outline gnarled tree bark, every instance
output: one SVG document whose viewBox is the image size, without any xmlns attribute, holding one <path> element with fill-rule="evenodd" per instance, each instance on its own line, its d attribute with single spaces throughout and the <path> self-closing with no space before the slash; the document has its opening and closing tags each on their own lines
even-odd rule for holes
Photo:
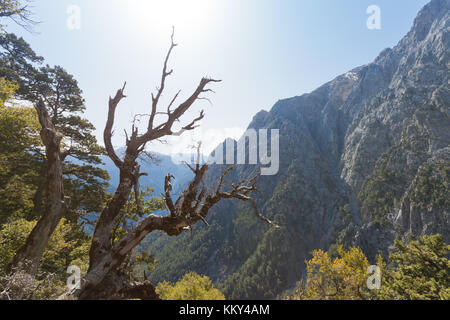
<svg viewBox="0 0 450 320">
<path fill-rule="evenodd" d="M 59 222 L 64 215 L 69 206 L 70 199 L 64 196 L 62 170 L 63 172 L 63 157 L 60 148 L 62 137 L 58 134 L 46 109 L 45 103 L 40 99 L 35 108 L 38 114 L 40 124 L 42 128 L 40 133 L 42 141 L 45 147 L 47 168 L 46 169 L 46 194 L 47 194 L 45 211 L 28 237 L 24 245 L 17 251 L 8 268 L 10 272 L 24 272 L 33 276 L 36 274 L 40 260 L 51 236 Z"/>
</svg>

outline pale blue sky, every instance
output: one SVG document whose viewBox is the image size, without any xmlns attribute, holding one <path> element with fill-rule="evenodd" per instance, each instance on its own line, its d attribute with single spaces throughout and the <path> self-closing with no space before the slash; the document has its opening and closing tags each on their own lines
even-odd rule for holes
<svg viewBox="0 0 450 320">
<path fill-rule="evenodd" d="M 217 137 L 210 131 L 206 149 L 211 148 L 224 137 L 218 134 L 236 135 L 248 125 L 255 113 L 262 109 L 269 110 L 277 100 L 309 92 L 337 76 L 357 66 L 371 62 L 384 48 L 394 46 L 409 30 L 418 12 L 429 0 L 231 0 L 35 0 L 36 19 L 43 22 L 35 28 L 38 34 L 30 34 L 10 24 L 9 30 L 23 36 L 32 46 L 37 53 L 45 57 L 47 63 L 60 65 L 75 76 L 84 92 L 87 106 L 86 116 L 97 128 L 97 136 L 101 142 L 106 115 L 108 96 L 113 95 L 126 79 L 128 98 L 119 106 L 114 145 L 124 145 L 123 128 L 129 128 L 133 114 L 149 112 L 150 92 L 158 85 L 164 56 L 168 47 L 172 24 L 176 29 L 175 39 L 178 45 L 169 64 L 174 70 L 173 76 L 168 79 L 166 101 L 180 88 L 185 95 L 190 93 L 204 74 L 224 81 L 212 87 L 217 93 L 210 96 L 213 106 L 204 100 L 196 104 L 192 113 L 186 114 L 185 120 L 189 121 L 200 109 L 205 109 L 206 117 L 202 124 L 203 132 L 216 129 Z M 368 30 L 366 26 L 368 5 L 378 5 L 381 9 L 381 30 Z M 81 27 L 78 31 L 67 28 L 67 7 L 77 4 L 81 10 Z M 152 148 L 165 153 L 175 150 L 155 143 Z M 226 132 L 223 128 L 241 128 Z"/>
</svg>

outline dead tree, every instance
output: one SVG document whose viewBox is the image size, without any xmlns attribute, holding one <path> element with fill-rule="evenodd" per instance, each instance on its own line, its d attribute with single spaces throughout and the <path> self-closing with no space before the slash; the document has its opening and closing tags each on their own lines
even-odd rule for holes
<svg viewBox="0 0 450 320">
<path fill-rule="evenodd" d="M 63 181 L 63 162 L 68 153 L 61 150 L 61 144 L 62 136 L 58 134 L 47 111 L 45 104 L 41 98 L 35 106 L 38 115 L 39 121 L 42 128 L 40 133 L 42 141 L 45 147 L 45 153 L 47 158 L 46 179 L 47 200 L 44 214 L 39 220 L 28 237 L 25 243 L 17 252 L 8 267 L 9 271 L 13 273 L 18 272 L 23 272 L 32 276 L 36 274 L 41 258 L 50 238 L 61 219 L 67 211 L 70 204 L 70 198 L 64 196 Z"/>
<path fill-rule="evenodd" d="M 108 155 L 120 171 L 120 181 L 112 198 L 102 211 L 94 231 L 90 253 L 90 262 L 89 269 L 82 282 L 82 287 L 75 295 L 80 299 L 120 299 L 125 298 L 158 299 L 152 284 L 147 281 L 140 283 L 129 283 L 125 274 L 121 270 L 121 266 L 132 251 L 146 235 L 154 231 L 161 231 L 170 236 L 176 236 L 191 228 L 195 224 L 200 221 L 206 222 L 206 218 L 210 209 L 222 199 L 238 199 L 251 203 L 258 217 L 267 223 L 274 224 L 260 214 L 253 199 L 248 194 L 256 189 L 256 178 L 249 180 L 243 180 L 232 186 L 227 191 L 222 190 L 225 176 L 230 172 L 232 168 L 227 169 L 223 174 L 214 192 L 208 194 L 203 179 L 208 168 L 208 164 L 190 166 L 195 176 L 181 195 L 174 201 L 171 194 L 171 183 L 172 175 L 167 175 L 165 182 L 165 190 L 164 197 L 169 212 L 164 216 L 148 215 L 130 232 L 113 245 L 111 240 L 114 222 L 133 190 L 136 197 L 136 202 L 140 204 L 139 178 L 146 174 L 141 172 L 137 160 L 149 142 L 170 136 L 177 136 L 186 131 L 195 129 L 199 121 L 204 118 L 204 111 L 200 112 L 199 116 L 176 132 L 172 131 L 174 123 L 180 121 L 180 117 L 198 100 L 202 99 L 201 94 L 213 91 L 206 86 L 219 81 L 209 78 L 203 78 L 193 93 L 175 108 L 172 108 L 179 94 L 176 94 L 163 114 L 167 117 L 161 124 L 155 124 L 156 116 L 162 114 L 158 110 L 158 104 L 165 88 L 167 77 L 171 75 L 173 70 L 168 70 L 168 61 L 173 50 L 176 46 L 171 36 L 171 45 L 164 62 L 160 86 L 157 90 L 156 94 L 152 94 L 152 104 L 146 131 L 140 135 L 137 127 L 133 125 L 131 133 L 126 139 L 126 151 L 123 159 L 119 158 L 114 149 L 111 141 L 116 109 L 122 99 L 126 97 L 124 93 L 126 83 L 109 102 L 109 108 L 107 121 L 104 133 L 104 142 Z"/>
</svg>

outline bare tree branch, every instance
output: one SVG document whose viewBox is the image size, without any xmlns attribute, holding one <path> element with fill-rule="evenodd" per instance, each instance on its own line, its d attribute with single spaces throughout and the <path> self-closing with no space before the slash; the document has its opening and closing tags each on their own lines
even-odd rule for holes
<svg viewBox="0 0 450 320">
<path fill-rule="evenodd" d="M 118 90 L 114 98 L 110 97 L 109 101 L 109 105 L 108 116 L 104 133 L 104 142 L 106 150 L 108 155 L 117 167 L 119 168 L 122 166 L 122 162 L 116 153 L 113 147 L 111 139 L 113 134 L 112 130 L 113 130 L 116 109 L 121 100 L 127 96 L 124 95 L 124 91 L 126 86 L 126 81 L 122 88 Z"/>
<path fill-rule="evenodd" d="M 203 77 L 194 92 L 184 101 L 172 110 L 173 105 L 178 97 L 179 91 L 174 97 L 167 108 L 167 112 L 158 112 L 158 104 L 165 88 L 166 78 L 172 74 L 173 70 L 168 70 L 168 61 L 173 50 L 176 46 L 172 32 L 171 45 L 165 59 L 161 79 L 161 83 L 156 94 L 152 96 L 152 107 L 146 132 L 139 136 L 135 117 L 133 122 L 131 135 L 126 134 L 127 147 L 122 161 L 116 154 L 111 143 L 112 132 L 116 108 L 124 96 L 125 85 L 119 90 L 114 98 L 110 98 L 107 122 L 104 133 L 105 145 L 108 155 L 120 170 L 120 177 L 119 184 L 113 196 L 101 213 L 95 227 L 90 254 L 90 262 L 88 272 L 84 279 L 85 284 L 77 295 L 82 299 L 109 298 L 133 293 L 137 297 L 137 291 L 148 295 L 152 294 L 151 285 L 145 284 L 131 286 L 121 280 L 121 276 L 117 272 L 132 251 L 146 235 L 154 231 L 161 231 L 170 236 L 176 236 L 188 230 L 192 230 L 192 226 L 201 221 L 208 225 L 206 220 L 209 210 L 222 199 L 236 199 L 245 201 L 250 203 L 255 211 L 256 216 L 263 221 L 274 226 L 278 226 L 262 215 L 259 211 L 254 200 L 248 195 L 256 189 L 256 178 L 242 180 L 227 191 L 222 191 L 225 178 L 233 168 L 227 168 L 219 180 L 215 193 L 209 194 L 203 180 L 208 169 L 208 163 L 201 164 L 200 143 L 197 148 L 197 161 L 195 166 L 188 165 L 194 174 L 194 178 L 174 202 L 171 192 L 173 176 L 169 174 L 165 177 L 163 197 L 168 211 L 165 216 L 148 215 L 141 220 L 137 226 L 116 243 L 112 244 L 111 239 L 113 232 L 114 222 L 129 198 L 133 188 L 138 214 L 142 216 L 141 194 L 139 188 L 139 178 L 145 173 L 140 173 L 140 167 L 137 160 L 144 151 L 147 143 L 195 129 L 198 122 L 204 118 L 204 112 L 187 124 L 178 132 L 173 132 L 172 128 L 200 97 L 201 93 L 212 92 L 206 85 L 221 81 Z M 154 125 L 155 117 L 158 113 L 167 115 L 166 121 L 158 125 Z"/>
<path fill-rule="evenodd" d="M 173 27 L 171 38 L 171 45 L 166 56 L 164 63 L 161 80 L 161 83 L 156 95 L 155 97 L 152 93 L 152 110 L 148 125 L 148 131 L 151 131 L 153 129 L 153 125 L 157 110 L 157 106 L 160 98 L 165 88 L 165 83 L 167 76 L 170 76 L 173 72 L 173 70 L 167 71 L 167 67 L 168 61 L 173 50 L 173 49 L 178 45 L 174 43 L 174 29 Z M 177 94 L 174 99 L 175 100 L 178 94 Z"/>
</svg>

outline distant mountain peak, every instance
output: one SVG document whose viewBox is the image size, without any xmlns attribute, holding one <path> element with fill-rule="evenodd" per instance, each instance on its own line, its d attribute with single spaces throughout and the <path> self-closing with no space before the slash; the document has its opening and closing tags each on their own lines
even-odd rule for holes
<svg viewBox="0 0 450 320">
<path fill-rule="evenodd" d="M 426 39 L 433 27 L 442 29 L 447 27 L 447 32 L 449 26 L 448 19 L 443 19 L 448 22 L 443 25 L 439 25 L 439 22 L 442 21 L 442 18 L 450 14 L 450 0 L 432 0 L 421 9 L 414 21 L 413 27 L 403 40 L 400 42 L 400 46 L 411 45 L 422 41 Z"/>
</svg>

